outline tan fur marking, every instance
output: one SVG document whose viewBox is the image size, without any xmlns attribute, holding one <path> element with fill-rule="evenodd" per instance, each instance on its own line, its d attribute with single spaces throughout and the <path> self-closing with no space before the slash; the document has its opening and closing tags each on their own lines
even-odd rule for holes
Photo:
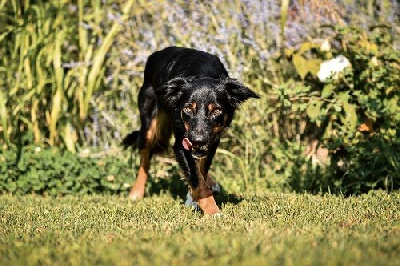
<svg viewBox="0 0 400 266">
<path fill-rule="evenodd" d="M 227 124 L 228 119 L 228 115 L 226 114 L 224 114 L 224 120 L 223 125 L 220 125 L 213 128 L 213 132 L 214 134 L 218 133 L 224 129 L 225 129 L 225 125 Z"/>
<path fill-rule="evenodd" d="M 133 200 L 138 200 L 143 198 L 144 196 L 145 185 L 148 178 L 148 172 L 150 165 L 150 161 L 149 150 L 145 149 L 141 152 L 141 161 L 138 175 L 134 186 L 133 186 L 129 195 L 129 198 Z"/>
<path fill-rule="evenodd" d="M 168 118 L 166 112 L 162 111 L 159 111 L 156 116 L 152 119 L 146 138 L 146 147 L 148 143 L 150 146 L 149 148 L 155 143 L 159 140 L 168 136 L 164 136 L 165 132 L 161 131 L 165 128 L 168 127 Z"/>
<path fill-rule="evenodd" d="M 200 175 L 204 178 L 206 176 L 205 169 L 205 159 L 198 159 L 200 160 L 196 160 L 196 169 Z"/>
<path fill-rule="evenodd" d="M 153 143 L 156 138 L 157 134 L 157 117 L 156 117 L 152 119 L 150 126 L 147 132 L 146 139 L 146 147 L 148 143 Z"/>
<path fill-rule="evenodd" d="M 215 134 L 219 132 L 223 129 L 225 128 L 222 126 L 217 126 L 213 128 L 213 133 Z"/>
<path fill-rule="evenodd" d="M 211 196 L 198 199 L 198 201 L 197 201 L 200 207 L 205 215 L 210 215 L 220 213 L 220 210 L 216 204 L 214 197 L 211 194 Z"/>
</svg>

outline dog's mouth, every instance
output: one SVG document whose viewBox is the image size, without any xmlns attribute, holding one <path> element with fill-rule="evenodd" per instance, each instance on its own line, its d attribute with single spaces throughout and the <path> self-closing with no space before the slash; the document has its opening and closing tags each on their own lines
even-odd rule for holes
<svg viewBox="0 0 400 266">
<path fill-rule="evenodd" d="M 201 146 L 203 147 L 193 148 L 192 151 L 192 157 L 196 159 L 201 159 L 205 158 L 207 154 L 207 150 L 205 146 Z"/>
<path fill-rule="evenodd" d="M 206 157 L 208 149 L 207 145 L 197 145 L 192 143 L 188 138 L 184 138 L 182 141 L 182 144 L 185 150 L 191 151 L 192 155 L 193 158 L 197 159 L 201 159 Z"/>
</svg>

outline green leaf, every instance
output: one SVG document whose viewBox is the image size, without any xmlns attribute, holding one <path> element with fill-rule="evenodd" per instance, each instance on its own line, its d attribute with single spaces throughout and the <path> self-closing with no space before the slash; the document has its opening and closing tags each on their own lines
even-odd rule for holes
<svg viewBox="0 0 400 266">
<path fill-rule="evenodd" d="M 4 138 L 8 144 L 9 140 L 8 131 L 8 127 L 7 122 L 8 118 L 6 106 L 6 101 L 7 101 L 6 97 L 3 93 L 1 89 L 0 92 L 0 120 Z"/>
<path fill-rule="evenodd" d="M 329 97 L 333 94 L 334 86 L 333 84 L 326 84 L 323 89 L 321 93 L 321 97 L 325 99 Z"/>
<path fill-rule="evenodd" d="M 297 53 L 299 54 L 303 54 L 303 53 L 308 51 L 314 48 L 319 48 L 320 46 L 320 44 L 314 43 L 306 42 L 301 44 L 300 48 Z"/>
<path fill-rule="evenodd" d="M 318 59 L 310 59 L 308 60 L 307 61 L 307 66 L 308 70 L 312 75 L 316 76 L 320 68 L 320 64 L 322 63 L 322 60 Z"/>
<path fill-rule="evenodd" d="M 357 121 L 356 106 L 355 104 L 349 104 L 348 102 L 344 102 L 343 104 L 343 108 L 345 113 L 344 115 L 344 119 L 348 126 L 351 130 L 355 130 L 357 125 Z"/>
<path fill-rule="evenodd" d="M 321 107 L 322 103 L 320 102 L 315 102 L 310 104 L 307 109 L 307 114 L 311 120 L 316 120 L 316 119 L 321 113 Z"/>
<path fill-rule="evenodd" d="M 306 61 L 307 61 L 302 55 L 298 54 L 297 54 L 293 56 L 293 63 L 295 67 L 297 72 L 300 76 L 303 80 L 304 79 L 308 72 L 308 70 L 306 67 Z"/>
<path fill-rule="evenodd" d="M 349 96 L 348 92 L 342 92 L 338 94 L 338 98 L 340 99 L 342 103 L 347 102 L 348 102 L 349 98 Z"/>
<path fill-rule="evenodd" d="M 297 72 L 303 80 L 307 74 L 310 73 L 313 75 L 317 75 L 318 72 L 320 68 L 320 64 L 322 63 L 322 60 L 318 59 L 305 59 L 301 54 L 297 54 L 293 56 L 293 63 L 295 67 Z"/>
</svg>

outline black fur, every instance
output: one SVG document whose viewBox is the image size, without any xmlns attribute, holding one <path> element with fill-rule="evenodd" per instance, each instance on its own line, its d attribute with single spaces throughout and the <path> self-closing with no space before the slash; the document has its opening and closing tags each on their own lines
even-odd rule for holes
<svg viewBox="0 0 400 266">
<path fill-rule="evenodd" d="M 192 188 L 196 188 L 199 182 L 199 176 L 196 172 L 196 159 L 205 158 L 205 172 L 207 173 L 210 166 L 220 140 L 220 136 L 224 128 L 229 126 L 236 110 L 240 104 L 249 98 L 260 98 L 255 93 L 236 80 L 230 78 L 224 66 L 216 56 L 203 52 L 186 48 L 170 47 L 161 51 L 157 51 L 149 57 L 145 68 L 143 85 L 139 93 L 139 104 L 141 124 L 141 129 L 128 135 L 123 141 L 124 146 L 134 145 L 140 150 L 147 148 L 146 135 L 152 120 L 161 112 L 165 112 L 167 121 L 162 122 L 164 128 L 160 130 L 164 136 L 153 141 L 150 153 L 154 153 L 167 147 L 170 133 L 174 133 L 175 139 L 174 150 L 178 161 L 183 170 L 188 181 Z M 184 138 L 188 138 L 193 145 L 191 150 L 184 149 L 182 142 Z"/>
</svg>

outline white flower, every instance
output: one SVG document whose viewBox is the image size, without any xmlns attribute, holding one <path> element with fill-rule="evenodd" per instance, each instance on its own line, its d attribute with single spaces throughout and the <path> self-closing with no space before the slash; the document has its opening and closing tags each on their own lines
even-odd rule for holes
<svg viewBox="0 0 400 266">
<path fill-rule="evenodd" d="M 347 67 L 351 65 L 349 61 L 346 57 L 342 55 L 339 55 L 335 58 L 330 60 L 324 61 L 324 62 L 320 64 L 320 69 L 317 75 L 320 81 L 322 82 L 326 82 L 330 77 L 335 78 L 337 78 L 337 75 L 334 75 L 341 72 Z"/>
</svg>

